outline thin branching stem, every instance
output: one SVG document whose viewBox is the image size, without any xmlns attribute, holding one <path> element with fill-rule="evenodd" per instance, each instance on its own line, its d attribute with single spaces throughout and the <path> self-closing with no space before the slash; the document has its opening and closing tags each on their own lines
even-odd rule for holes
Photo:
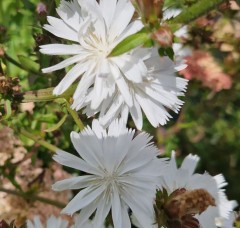
<svg viewBox="0 0 240 228">
<path fill-rule="evenodd" d="M 59 151 L 59 148 L 42 139 L 41 137 L 34 135 L 34 134 L 27 131 L 23 129 L 22 129 L 20 133 L 22 135 L 28 138 L 33 140 L 33 141 L 46 148 L 52 152 L 54 152 L 55 153 L 58 149 Z"/>
<path fill-rule="evenodd" d="M 81 132 L 85 127 L 83 123 L 79 117 L 78 113 L 74 110 L 72 109 L 71 108 L 69 103 L 67 102 L 66 101 L 66 106 L 67 110 L 72 117 L 75 122 L 79 128 Z"/>
<path fill-rule="evenodd" d="M 24 192 L 13 190 L 7 189 L 0 187 L 0 192 L 4 192 L 8 194 L 13 194 L 11 195 L 19 196 L 25 199 L 26 200 L 35 201 L 39 201 L 43 203 L 52 205 L 59 208 L 64 208 L 65 206 L 65 204 L 61 202 L 57 201 L 42 197 L 30 194 L 28 194 Z"/>
</svg>

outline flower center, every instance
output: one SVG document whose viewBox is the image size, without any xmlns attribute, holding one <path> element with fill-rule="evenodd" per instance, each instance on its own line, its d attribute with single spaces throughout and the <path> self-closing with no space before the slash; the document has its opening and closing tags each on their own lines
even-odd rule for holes
<svg viewBox="0 0 240 228">
<path fill-rule="evenodd" d="M 107 41 L 106 37 L 102 38 L 99 34 L 97 34 L 94 28 L 94 24 L 93 26 L 90 22 L 85 32 L 81 34 L 80 38 L 79 36 L 79 41 L 82 47 L 83 47 L 88 51 L 92 52 L 92 53 L 94 57 L 105 58 L 110 54 L 111 50 L 112 49 Z"/>
<path fill-rule="evenodd" d="M 118 182 L 118 176 L 116 172 L 110 173 L 109 172 L 105 170 L 105 176 L 103 177 L 103 181 L 108 185 L 110 185 L 114 183 Z"/>
</svg>

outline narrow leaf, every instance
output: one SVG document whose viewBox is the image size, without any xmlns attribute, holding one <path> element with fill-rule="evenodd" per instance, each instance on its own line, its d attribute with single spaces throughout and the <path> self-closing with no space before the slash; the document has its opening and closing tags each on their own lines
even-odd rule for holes
<svg viewBox="0 0 240 228">
<path fill-rule="evenodd" d="M 27 57 L 20 55 L 18 55 L 18 58 L 20 62 L 24 69 L 28 70 L 35 73 L 38 73 L 40 68 L 39 64 L 35 62 L 31 59 Z"/>
</svg>

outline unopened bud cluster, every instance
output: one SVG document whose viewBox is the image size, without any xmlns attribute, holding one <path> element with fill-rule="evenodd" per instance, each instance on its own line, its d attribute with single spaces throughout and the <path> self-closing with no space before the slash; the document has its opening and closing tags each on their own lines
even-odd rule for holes
<svg viewBox="0 0 240 228">
<path fill-rule="evenodd" d="M 162 47 L 168 47 L 172 45 L 173 39 L 173 33 L 171 29 L 169 27 L 162 23 L 163 13 L 163 7 L 164 1 L 162 0 L 132 0 L 143 22 L 143 23 L 151 35 L 151 37 L 156 43 Z"/>
<path fill-rule="evenodd" d="M 136 7 L 141 15 L 142 20 L 146 23 L 154 24 L 155 23 L 159 21 L 162 17 L 162 11 L 164 0 L 132 0 L 133 4 L 137 6 Z"/>
<path fill-rule="evenodd" d="M 208 208 L 208 206 L 215 206 L 215 201 L 213 198 L 206 190 L 202 189 L 198 189 L 196 190 L 190 191 L 186 191 L 183 193 L 178 194 L 172 198 L 169 202 L 166 203 L 164 208 L 165 208 L 166 213 L 171 217 L 181 218 L 185 215 L 192 214 L 200 214 Z"/>
</svg>

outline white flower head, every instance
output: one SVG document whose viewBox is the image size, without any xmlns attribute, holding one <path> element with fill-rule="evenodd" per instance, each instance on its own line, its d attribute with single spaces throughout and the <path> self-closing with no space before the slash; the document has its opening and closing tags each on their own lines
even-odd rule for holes
<svg viewBox="0 0 240 228">
<path fill-rule="evenodd" d="M 99 117 L 100 123 L 106 127 L 116 118 L 122 118 L 125 122 L 130 113 L 138 129 L 142 129 L 142 111 L 146 114 L 147 118 L 154 127 L 165 124 L 171 116 L 167 111 L 165 107 L 177 112 L 183 103 L 177 97 L 182 95 L 186 88 L 187 80 L 175 76 L 175 72 L 186 66 L 180 62 L 175 63 L 167 57 L 160 58 L 156 49 L 137 48 L 124 54 L 114 57 L 109 56 L 114 47 L 118 44 L 125 38 L 139 31 L 143 26 L 140 20 L 131 21 L 134 13 L 134 8 L 130 0 L 100 0 L 99 3 L 95 0 L 74 0 L 70 3 L 63 0 L 57 10 L 60 19 L 52 17 L 48 17 L 49 25 L 45 25 L 44 28 L 56 36 L 75 42 L 74 44 L 54 44 L 44 45 L 40 47 L 40 51 L 45 54 L 52 55 L 72 55 L 58 64 L 42 70 L 46 73 L 55 71 L 66 67 L 75 64 L 53 91 L 54 95 L 59 95 L 66 91 L 75 80 L 79 79 L 78 85 L 74 93 L 72 108 L 78 110 L 85 108 L 85 112 L 89 117 L 99 113 Z"/>
<path fill-rule="evenodd" d="M 196 167 L 199 160 L 199 157 L 196 155 L 188 155 L 184 160 L 180 168 L 177 168 L 175 157 L 175 153 L 173 152 L 168 168 L 165 169 L 160 186 L 166 189 L 169 195 L 170 194 L 179 189 L 186 189 L 187 191 L 191 191 L 199 189 L 203 189 L 207 191 L 213 198 L 216 206 L 210 206 L 203 212 L 199 216 L 198 213 L 195 217 L 199 222 L 201 228 L 212 228 L 217 227 L 215 222 L 222 220 L 226 221 L 230 219 L 232 211 L 237 205 L 236 201 L 229 201 L 226 196 L 223 189 L 227 184 L 224 178 L 220 173 L 220 175 L 212 176 L 207 173 L 201 174 L 194 173 Z"/>
<path fill-rule="evenodd" d="M 45 228 L 43 227 L 50 228 L 67 228 L 68 226 L 68 221 L 66 221 L 60 218 L 58 218 L 52 215 L 52 216 L 49 217 L 47 221 L 46 226 L 42 224 L 39 217 L 37 216 L 34 217 L 33 222 L 29 220 L 27 220 L 27 228 Z"/>
<path fill-rule="evenodd" d="M 69 189 L 82 189 L 68 204 L 61 213 L 72 214 L 80 210 L 80 214 L 78 220 L 83 224 L 94 214 L 93 224 L 95 228 L 100 224 L 104 224 L 104 221 L 110 210 L 113 218 L 114 227 L 119 228 L 124 227 L 126 228 L 131 227 L 128 211 L 129 207 L 143 227 L 149 227 L 154 221 L 154 217 L 153 204 L 155 196 L 157 182 L 160 174 L 164 168 L 164 161 L 157 159 L 158 149 L 150 143 L 151 137 L 145 133 L 140 133 L 134 138 L 135 131 L 131 129 L 127 129 L 125 125 L 122 121 L 114 121 L 109 127 L 108 131 L 103 129 L 96 119 L 93 123 L 92 129 L 88 127 L 80 133 L 72 132 L 71 137 L 72 142 L 80 157 L 71 154 L 63 151 L 58 151 L 53 158 L 60 164 L 80 170 L 87 174 L 57 182 L 53 186 L 53 190 L 58 191 Z"/>
</svg>

